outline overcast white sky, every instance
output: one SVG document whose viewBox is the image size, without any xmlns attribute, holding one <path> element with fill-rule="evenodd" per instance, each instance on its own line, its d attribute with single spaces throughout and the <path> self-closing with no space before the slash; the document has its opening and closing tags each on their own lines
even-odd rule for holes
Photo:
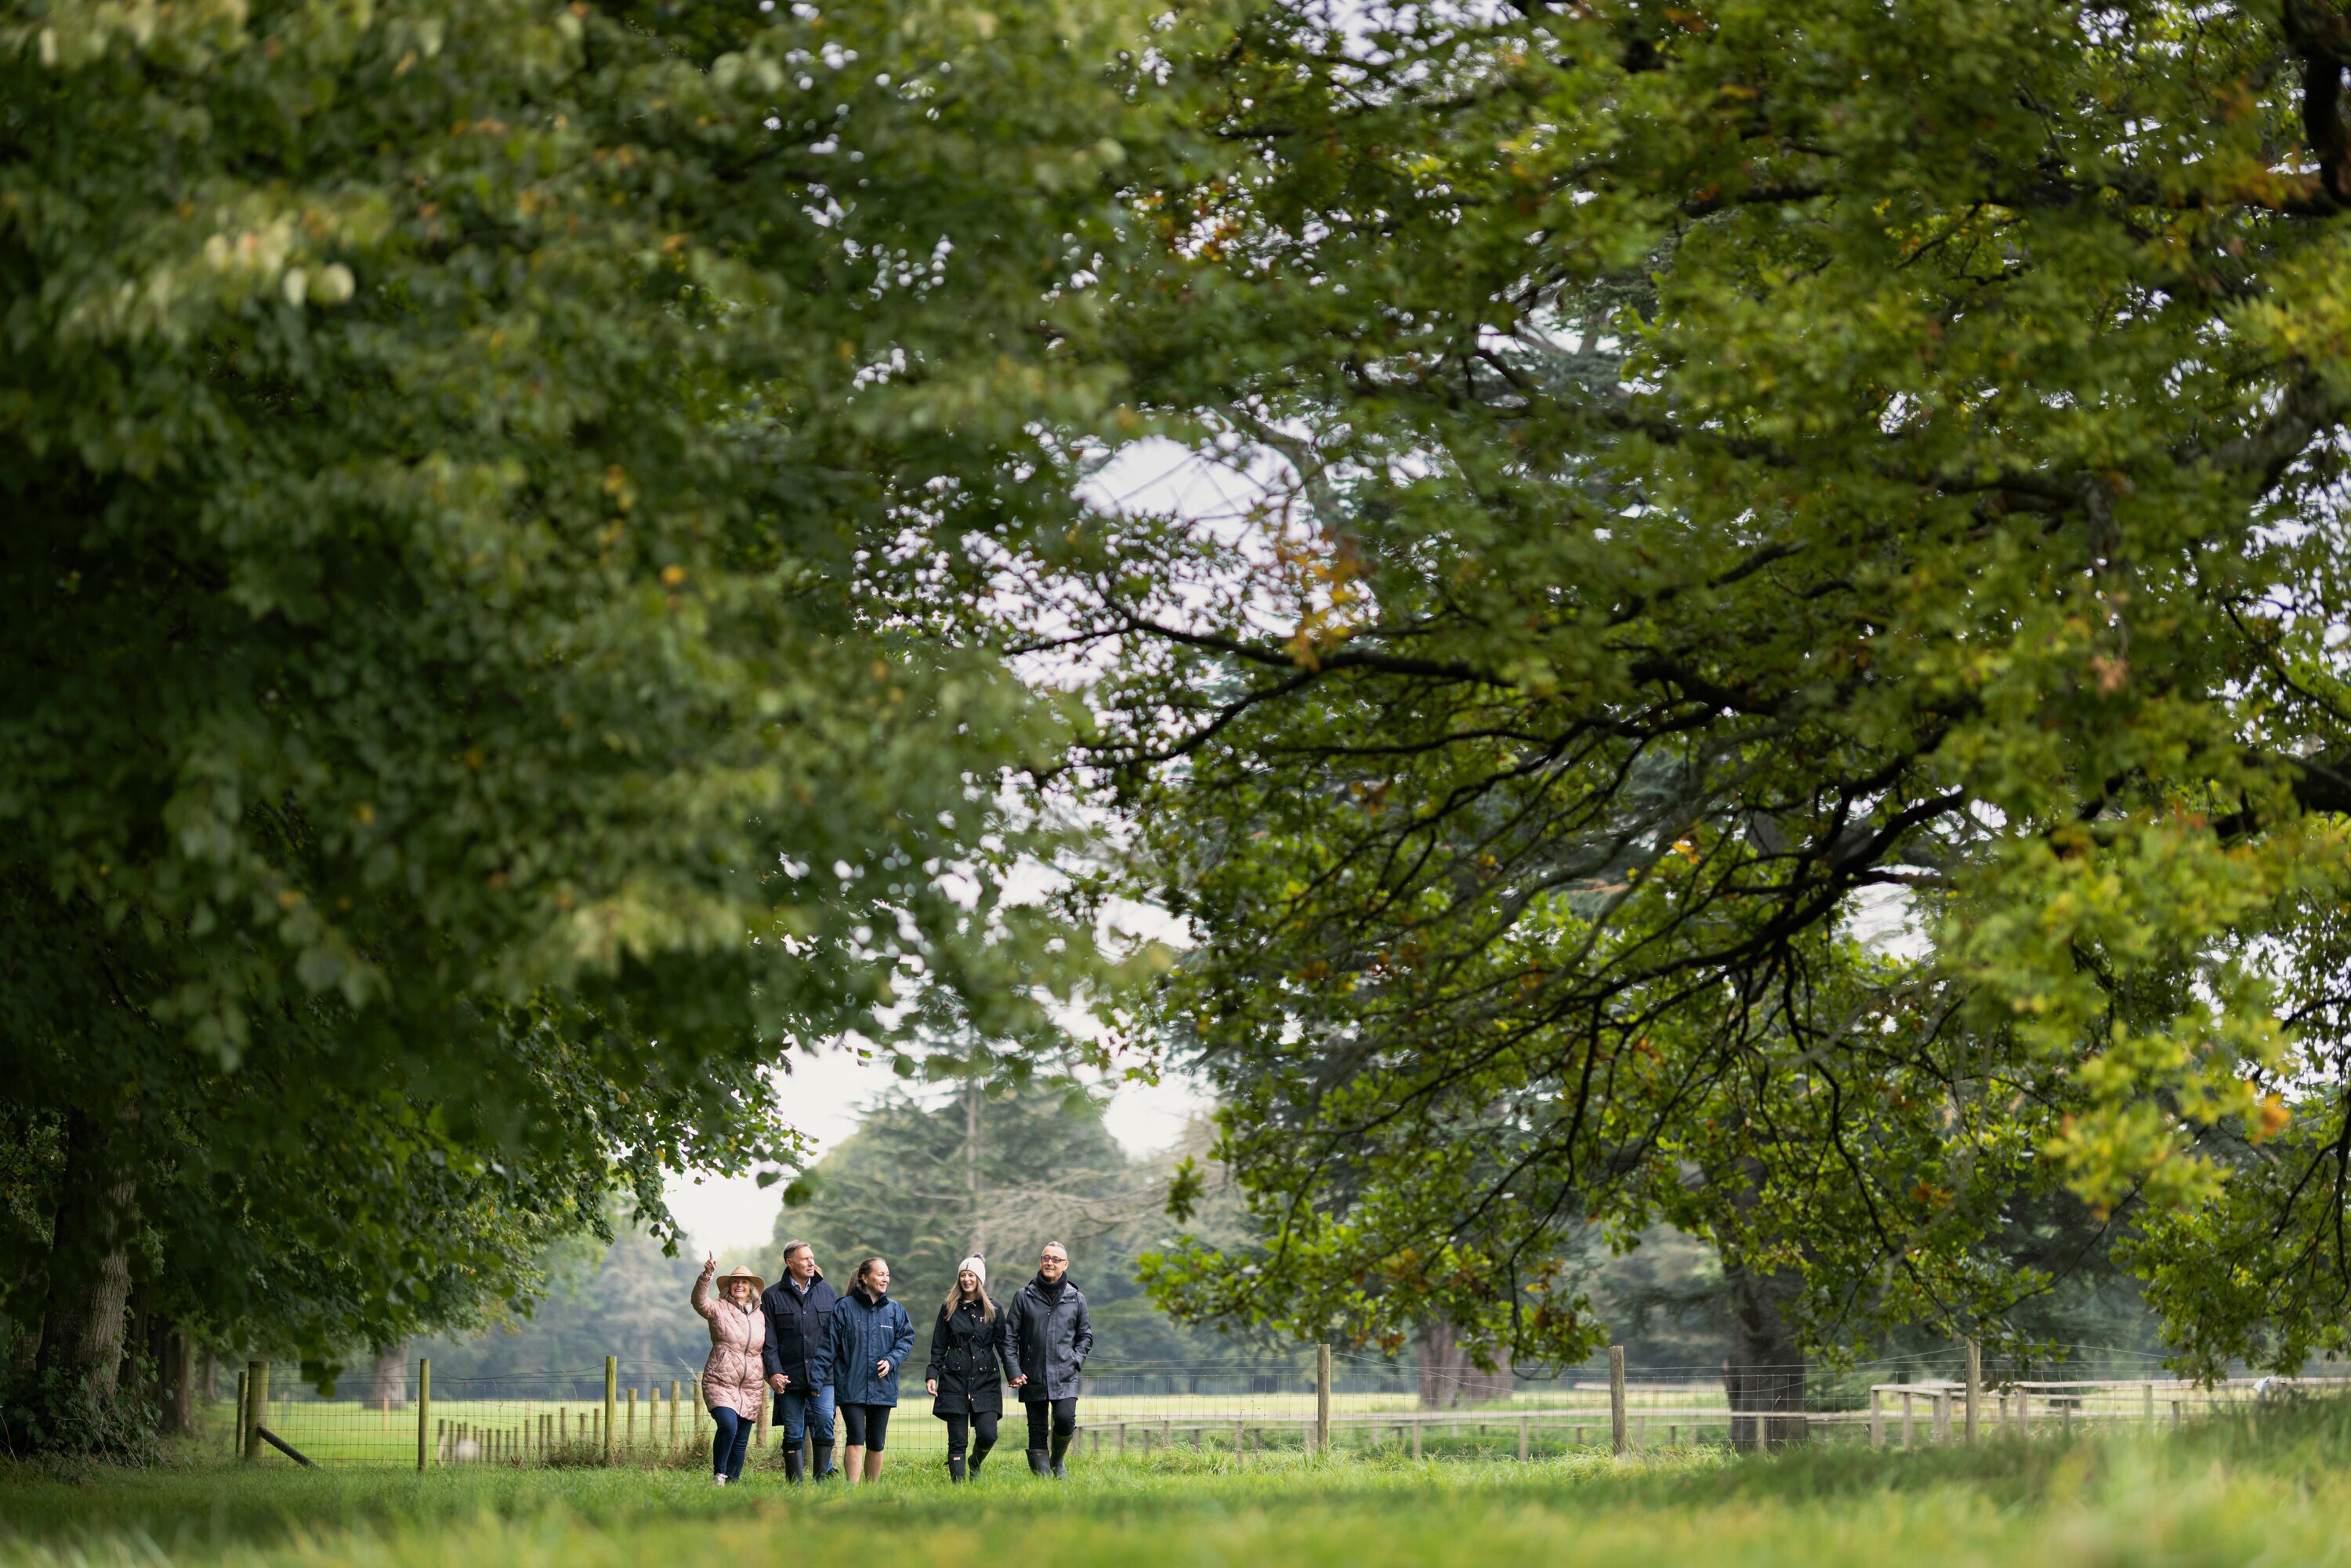
<svg viewBox="0 0 2351 1568">
<path fill-rule="evenodd" d="M 728 1178 L 672 1176 L 666 1190 L 670 1206 L 690 1232 L 694 1247 L 740 1259 L 769 1240 L 780 1205 L 780 1186 L 759 1189 L 749 1173 Z M 795 1058 L 794 1071 L 784 1082 L 784 1105 L 796 1124 L 820 1140 L 819 1156 L 854 1130 L 860 1106 L 899 1082 L 885 1064 L 866 1062 L 843 1051 L 815 1058 Z M 1206 1107 L 1207 1098 L 1188 1082 L 1172 1079 L 1155 1086 L 1121 1085 L 1113 1092 L 1106 1118 L 1110 1129 L 1131 1154 L 1146 1153 L 1174 1145 L 1191 1114 Z"/>
<path fill-rule="evenodd" d="M 1096 473 L 1085 489 L 1089 500 L 1106 511 L 1175 512 L 1195 518 L 1229 519 L 1244 514 L 1280 468 L 1278 462 L 1244 453 L 1232 464 L 1196 457 L 1172 442 L 1155 439 L 1131 444 Z M 780 1207 L 780 1186 L 759 1189 L 751 1172 L 731 1176 L 674 1175 L 665 1189 L 670 1207 L 690 1233 L 693 1246 L 738 1257 L 768 1241 Z M 818 1141 L 817 1158 L 855 1129 L 860 1107 L 900 1082 L 884 1063 L 867 1062 L 844 1050 L 815 1057 L 795 1056 L 792 1072 L 781 1082 L 787 1116 Z M 1106 1119 L 1110 1130 L 1133 1155 L 1153 1152 L 1175 1144 L 1190 1116 L 1206 1108 L 1207 1098 L 1190 1082 L 1173 1079 L 1156 1086 L 1120 1085 L 1112 1092 Z M 1162 915 L 1128 906 L 1120 923 L 1132 931 L 1180 944 L 1184 938 Z"/>
</svg>

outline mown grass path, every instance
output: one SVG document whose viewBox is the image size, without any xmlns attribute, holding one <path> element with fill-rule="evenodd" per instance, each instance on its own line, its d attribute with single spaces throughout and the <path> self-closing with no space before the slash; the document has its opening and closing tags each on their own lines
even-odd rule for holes
<svg viewBox="0 0 2351 1568">
<path fill-rule="evenodd" d="M 532 1568 L 668 1568 L 723 1562 L 944 1568 L 1016 1563 L 1063 1568 L 1352 1568 L 1458 1563 L 1625 1564 L 1626 1568 L 1840 1568 L 1844 1565 L 2351 1563 L 2351 1403 L 2222 1421 L 2182 1435 L 1902 1454 L 1842 1450 L 1737 1462 L 1693 1454 L 1624 1466 L 1590 1457 L 1526 1464 L 1267 1460 L 1241 1471 L 1171 1461 L 1080 1467 L 1063 1487 L 1039 1482 L 1005 1454 L 978 1488 L 952 1492 L 933 1465 L 904 1465 L 868 1491 L 789 1492 L 770 1476 L 721 1490 L 690 1472 L 571 1470 L 396 1474 L 189 1464 L 141 1472 L 0 1468 L 0 1563 L 43 1565 L 187 1563 L 234 1568 L 435 1568 L 467 1563 Z"/>
</svg>

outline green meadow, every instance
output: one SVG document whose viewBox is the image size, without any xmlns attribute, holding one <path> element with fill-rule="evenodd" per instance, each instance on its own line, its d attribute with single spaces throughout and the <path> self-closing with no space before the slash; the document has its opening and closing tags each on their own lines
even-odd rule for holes
<svg viewBox="0 0 2351 1568">
<path fill-rule="evenodd" d="M 1031 1479 L 1015 1451 L 998 1453 L 979 1484 L 952 1490 L 935 1462 L 903 1462 L 872 1488 L 792 1491 L 767 1469 L 723 1490 L 692 1469 L 305 1470 L 194 1459 L 142 1469 L 20 1466 L 0 1471 L 0 1563 L 38 1565 L 184 1563 L 235 1568 L 391 1568 L 483 1562 L 532 1568 L 651 1568 L 733 1561 L 900 1563 L 938 1568 L 991 1562 L 1113 1568 L 1239 1563 L 1342 1567 L 1464 1562 L 1830 1568 L 1844 1565 L 2351 1563 L 2351 1403 L 2332 1402 L 2212 1421 L 2177 1434 L 2013 1441 L 1903 1453 L 1842 1447 L 1744 1459 L 1695 1448 L 1623 1462 L 1586 1453 L 1528 1463 L 1351 1455 L 1320 1462 L 1297 1454 L 1254 1455 L 1246 1465 L 1185 1452 L 1078 1464 L 1065 1485 Z"/>
</svg>

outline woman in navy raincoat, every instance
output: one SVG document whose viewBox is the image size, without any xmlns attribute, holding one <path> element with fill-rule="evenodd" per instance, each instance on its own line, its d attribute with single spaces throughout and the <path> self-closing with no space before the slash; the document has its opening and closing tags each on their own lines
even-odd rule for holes
<svg viewBox="0 0 2351 1568">
<path fill-rule="evenodd" d="M 842 1471 L 851 1483 L 879 1479 L 890 1415 L 898 1401 L 898 1372 L 914 1349 L 914 1329 L 905 1307 L 887 1296 L 891 1272 L 885 1260 L 872 1256 L 858 1266 L 851 1290 L 841 1296 L 834 1310 L 827 1350 L 825 1375 L 819 1380 L 834 1387 L 844 1428 Z"/>
</svg>

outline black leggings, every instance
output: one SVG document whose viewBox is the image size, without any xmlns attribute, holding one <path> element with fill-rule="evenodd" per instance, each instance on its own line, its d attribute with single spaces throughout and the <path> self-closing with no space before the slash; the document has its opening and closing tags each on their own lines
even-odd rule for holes
<svg viewBox="0 0 2351 1568">
<path fill-rule="evenodd" d="M 1050 1436 L 1066 1439 L 1076 1432 L 1076 1396 L 1067 1398 L 1027 1402 L 1025 1406 L 1029 1430 L 1029 1448 L 1042 1449 L 1049 1448 L 1049 1419 Z"/>
<path fill-rule="evenodd" d="M 893 1407 L 888 1406 L 843 1403 L 838 1406 L 845 1427 L 845 1446 L 860 1448 L 872 1454 L 884 1451 L 887 1427 Z"/>
<path fill-rule="evenodd" d="M 998 1439 L 999 1416 L 997 1412 L 978 1411 L 969 1415 L 949 1414 L 941 1417 L 946 1424 L 947 1452 L 950 1460 L 965 1457 L 967 1434 L 975 1436 L 977 1440 L 972 1451 L 974 1458 L 983 1457 L 993 1448 Z"/>
</svg>

